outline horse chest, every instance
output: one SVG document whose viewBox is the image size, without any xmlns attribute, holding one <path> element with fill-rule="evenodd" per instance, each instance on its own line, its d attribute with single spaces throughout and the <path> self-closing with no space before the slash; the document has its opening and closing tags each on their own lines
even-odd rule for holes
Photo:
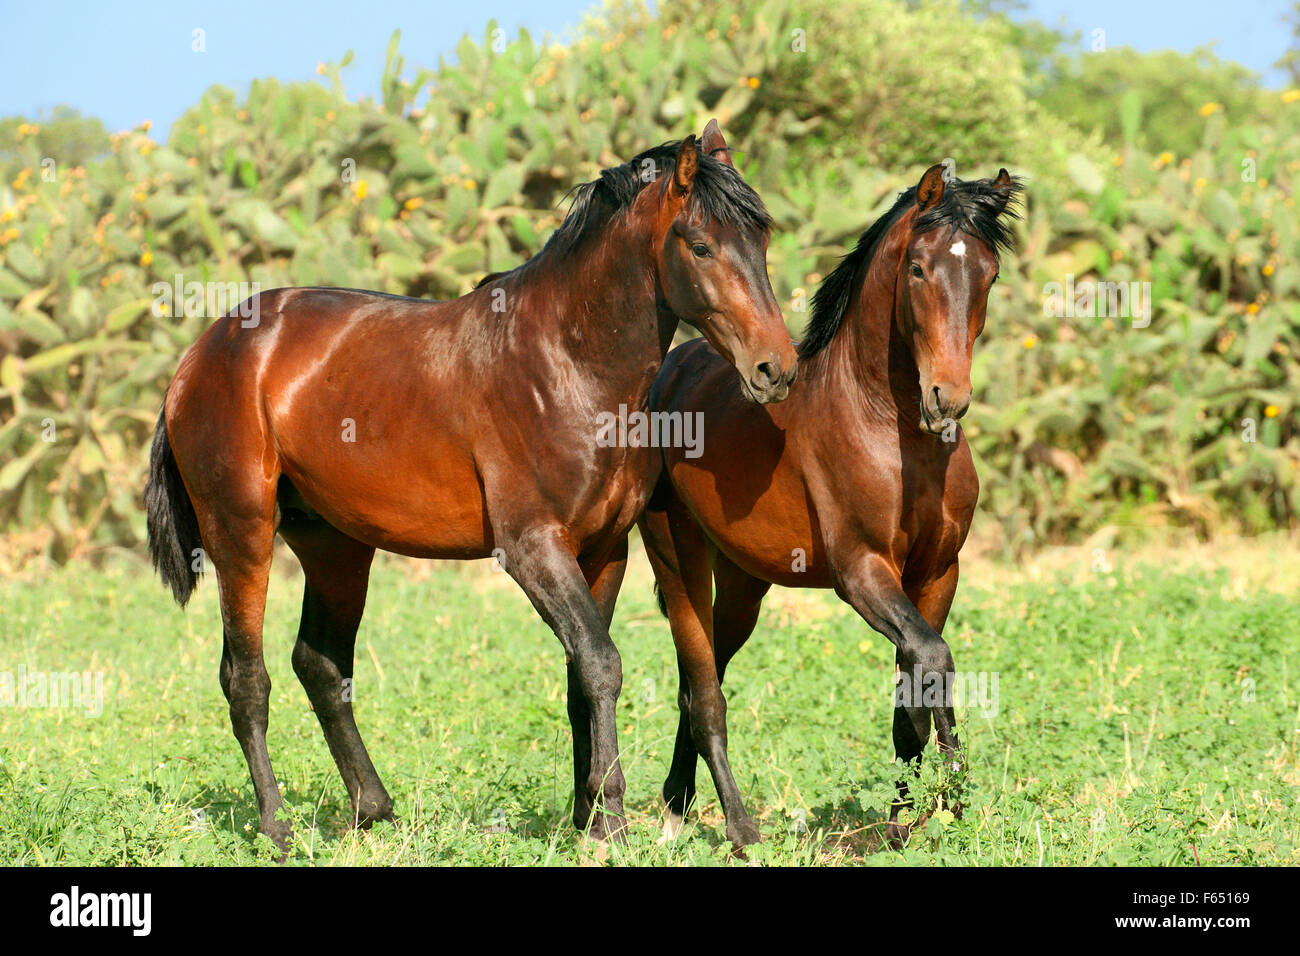
<svg viewBox="0 0 1300 956">
<path fill-rule="evenodd" d="M 907 510 L 900 517 L 900 524 L 908 533 L 905 563 L 910 568 L 934 568 L 941 572 L 956 559 L 965 538 L 974 506 L 973 481 L 973 469 L 968 477 L 961 461 L 944 467 L 925 470 L 914 478 L 910 492 L 905 498 Z"/>
<path fill-rule="evenodd" d="M 555 473 L 542 479 L 548 482 L 555 497 L 563 496 L 569 501 L 571 510 L 567 519 L 577 538 L 590 546 L 611 535 L 620 536 L 631 527 L 649 499 L 655 475 L 656 452 L 651 447 L 625 447 L 599 448 L 584 465 L 581 478 Z"/>
</svg>

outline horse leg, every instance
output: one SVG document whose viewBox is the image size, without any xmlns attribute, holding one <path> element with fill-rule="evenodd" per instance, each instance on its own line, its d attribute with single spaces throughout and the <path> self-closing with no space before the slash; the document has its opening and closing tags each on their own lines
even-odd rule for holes
<svg viewBox="0 0 1300 956">
<path fill-rule="evenodd" d="M 715 553 L 714 576 L 715 594 L 713 608 L 713 630 L 715 662 L 719 687 L 724 682 L 727 665 L 752 634 L 757 623 L 764 598 L 770 589 L 771 583 L 747 574 L 722 554 Z M 758 828 L 755 824 L 753 834 L 755 843 L 758 838 Z M 726 743 L 724 726 L 723 736 L 724 760 Z"/>
<path fill-rule="evenodd" d="M 896 646 L 896 660 L 902 677 L 895 703 L 892 735 L 897 756 L 915 768 L 930 734 L 932 716 L 942 753 L 955 755 L 959 748 L 952 702 L 955 667 L 948 645 L 904 591 L 899 576 L 879 555 L 871 554 L 852 564 L 837 585 L 836 592 L 860 614 L 872 628 L 886 636 Z M 899 781 L 899 798 L 892 807 L 885 834 L 891 846 L 900 849 L 909 836 L 909 828 L 897 822 L 898 811 L 910 804 L 906 778 Z M 938 587 L 926 602 L 936 622 L 941 626 L 948 612 Z M 950 587 L 955 590 L 956 575 L 955 564 Z M 945 603 L 950 606 L 951 592 Z"/>
<path fill-rule="evenodd" d="M 364 609 L 374 548 L 349 537 L 321 519 L 285 519 L 278 530 L 302 563 L 305 581 L 300 627 L 292 658 L 294 669 L 307 694 L 347 790 L 351 806 L 353 827 L 368 828 L 375 820 L 392 819 L 392 802 L 372 763 L 354 720 L 352 684 L 355 638 Z"/>
<path fill-rule="evenodd" d="M 270 761 L 266 740 L 271 683 L 263 658 L 263 624 L 274 536 L 274 498 L 271 492 L 263 503 L 248 502 L 248 508 L 235 507 L 227 500 L 218 507 L 210 503 L 219 499 L 204 494 L 192 495 L 206 554 L 216 569 L 223 626 L 223 649 L 219 673 L 221 688 L 228 702 L 232 728 L 245 756 L 257 798 L 261 831 L 286 853 L 291 830 L 288 821 L 276 819 L 283 802 Z"/>
<path fill-rule="evenodd" d="M 706 596 L 710 587 L 707 559 L 707 544 L 695 528 L 689 524 L 678 527 L 670 518 L 666 505 L 672 494 L 665 481 L 654 494 L 639 523 L 642 539 L 655 576 L 662 608 L 669 621 L 675 644 L 679 633 L 692 625 L 703 630 L 705 623 L 693 608 L 707 602 L 707 596 L 694 606 L 688 597 L 681 569 L 683 563 L 694 570 L 692 577 L 697 583 L 702 574 Z M 675 839 L 696 796 L 695 773 L 698 752 L 691 734 L 689 683 L 685 657 L 679 647 L 677 655 L 679 682 L 679 722 L 671 765 L 662 792 L 667 814 L 664 831 L 665 839 Z M 681 547 L 677 538 L 689 539 L 689 547 Z M 710 645 L 708 657 L 712 661 L 713 653 Z"/>
<path fill-rule="evenodd" d="M 593 805 L 586 792 L 586 783 L 591 770 L 592 741 L 591 736 L 591 714 L 576 662 L 571 658 L 567 664 L 568 680 L 567 709 L 571 725 L 573 741 L 575 793 L 574 824 L 579 830 L 586 830 L 591 821 Z M 593 598 L 607 629 L 612 621 L 615 605 L 626 568 L 628 548 L 626 536 L 607 559 L 583 570 Z"/>
<path fill-rule="evenodd" d="M 717 554 L 714 564 L 715 595 L 713 615 L 715 652 L 719 683 L 723 681 L 728 663 L 750 637 L 756 625 L 764 598 L 770 589 L 771 583 L 747 574 L 722 554 Z"/>
<path fill-rule="evenodd" d="M 724 682 L 727 664 L 750 636 L 757 622 L 763 598 L 771 587 L 770 583 L 748 575 L 720 553 L 715 556 L 714 569 L 715 594 L 712 613 L 714 654 L 719 686 Z M 669 777 L 664 786 L 664 794 L 689 794 L 692 800 L 695 792 L 695 775 L 698 753 L 691 734 L 689 709 L 682 709 Z M 676 836 L 687 801 L 681 812 L 669 817 L 669 838 Z M 684 669 L 679 664 L 679 676 L 685 693 L 686 681 Z"/>
<path fill-rule="evenodd" d="M 680 719 L 673 763 L 663 791 L 669 814 L 665 834 L 672 837 L 695 795 L 694 778 L 696 754 L 702 754 L 709 768 L 724 811 L 727 836 L 738 847 L 759 841 L 759 832 L 745 808 L 729 764 L 726 749 L 726 702 L 721 690 L 712 632 L 712 575 L 707 541 L 698 526 L 675 498 L 661 495 L 642 516 L 641 528 L 671 626 L 682 683 L 679 695 Z"/>
<path fill-rule="evenodd" d="M 603 797 L 603 809 L 590 813 L 588 833 L 597 840 L 626 840 L 623 801 L 625 782 L 618 755 L 616 702 L 622 684 L 621 658 L 608 633 L 608 629 L 563 529 L 557 526 L 537 526 L 514 537 L 500 534 L 496 540 L 509 540 L 502 563 L 526 594 L 539 614 L 554 631 L 565 649 L 567 660 L 576 671 L 576 682 L 570 681 L 570 693 L 577 691 L 584 707 L 570 711 L 586 718 L 590 743 L 589 767 L 575 794 L 575 806 L 597 807 Z"/>
<path fill-rule="evenodd" d="M 921 616 L 936 633 L 942 634 L 955 594 L 959 577 L 959 565 L 956 559 L 941 575 L 927 581 L 909 595 Z M 891 824 L 895 826 L 895 837 L 907 838 L 906 828 L 896 824 L 896 817 L 901 806 L 910 804 L 906 777 L 899 780 L 899 801 L 891 811 Z M 895 708 L 895 742 L 897 755 L 915 766 L 919 772 L 919 757 L 926 741 L 921 741 L 914 754 L 905 757 L 899 748 L 899 724 L 907 721 L 901 708 Z M 963 761 L 956 755 L 957 747 L 954 723 L 954 734 L 951 751 L 954 757 L 953 768 L 954 773 L 960 773 Z M 962 805 L 954 800 L 949 809 L 960 819 L 962 811 Z M 910 739 L 904 730 L 904 742 L 910 746 Z"/>
</svg>

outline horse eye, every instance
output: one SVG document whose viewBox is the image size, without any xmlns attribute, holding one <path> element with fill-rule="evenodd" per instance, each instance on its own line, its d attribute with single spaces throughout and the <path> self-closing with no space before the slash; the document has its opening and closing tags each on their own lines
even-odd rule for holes
<svg viewBox="0 0 1300 956">
<path fill-rule="evenodd" d="M 699 258 L 705 258 L 711 255 L 708 246 L 702 243 L 696 243 L 692 246 L 692 250 L 695 256 Z"/>
<path fill-rule="evenodd" d="M 1000 272 L 999 274 L 995 274 L 995 275 L 992 280 L 991 284 L 996 283 L 1000 277 Z"/>
<path fill-rule="evenodd" d="M 917 264 L 913 263 L 911 266 L 911 276 L 918 278 L 923 278 L 923 269 Z"/>
</svg>

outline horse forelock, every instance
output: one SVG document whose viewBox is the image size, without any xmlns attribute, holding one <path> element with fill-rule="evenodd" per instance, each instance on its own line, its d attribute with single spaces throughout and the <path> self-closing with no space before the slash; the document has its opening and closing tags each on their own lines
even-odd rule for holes
<svg viewBox="0 0 1300 956">
<path fill-rule="evenodd" d="M 671 141 L 642 152 L 627 163 L 603 170 L 598 178 L 574 188 L 570 194 L 574 197 L 566 217 L 543 249 L 562 257 L 570 256 L 586 238 L 607 227 L 615 216 L 631 208 L 643 189 L 658 182 L 661 198 L 671 183 L 682 141 Z M 758 195 L 731 165 L 705 153 L 700 149 L 699 161 L 687 202 L 687 213 L 706 222 L 716 220 L 749 231 L 766 234 L 772 227 L 772 220 Z"/>
<path fill-rule="evenodd" d="M 915 236 L 944 226 L 985 241 L 996 255 L 1014 247 L 1014 234 L 1008 221 L 1020 218 L 1016 207 L 1023 190 L 1023 179 L 1011 176 L 1009 186 L 997 186 L 995 179 L 953 180 L 946 184 L 940 200 L 932 207 L 913 217 L 910 228 Z M 863 233 L 854 249 L 843 258 L 814 294 L 810 319 L 798 351 L 801 358 L 812 356 L 827 346 L 844 322 L 853 295 L 865 275 L 886 235 L 916 203 L 917 188 L 911 187 L 900 193 L 894 205 Z"/>
</svg>

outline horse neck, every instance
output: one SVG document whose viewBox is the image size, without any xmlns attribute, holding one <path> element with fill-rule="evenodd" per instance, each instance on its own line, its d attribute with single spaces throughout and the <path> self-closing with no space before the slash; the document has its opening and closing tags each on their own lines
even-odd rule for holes
<svg viewBox="0 0 1300 956">
<path fill-rule="evenodd" d="M 519 291 L 530 301 L 528 313 L 536 318 L 535 336 L 566 352 L 601 392 L 620 400 L 644 402 L 678 325 L 677 316 L 658 304 L 652 230 L 633 212 L 613 220 L 600 235 L 587 238 L 568 258 L 548 258 L 520 276 L 528 285 Z"/>
<path fill-rule="evenodd" d="M 893 424 L 903 409 L 903 417 L 909 417 L 916 411 L 920 398 L 919 373 L 915 360 L 900 331 L 898 320 L 897 275 L 905 246 L 904 237 L 910 221 L 910 215 L 894 226 L 883 239 L 868 268 L 866 277 L 853 292 L 841 329 L 823 350 L 822 360 L 811 370 L 809 386 L 826 391 L 833 407 L 849 398 L 849 406 L 859 413 L 873 415 Z"/>
</svg>

